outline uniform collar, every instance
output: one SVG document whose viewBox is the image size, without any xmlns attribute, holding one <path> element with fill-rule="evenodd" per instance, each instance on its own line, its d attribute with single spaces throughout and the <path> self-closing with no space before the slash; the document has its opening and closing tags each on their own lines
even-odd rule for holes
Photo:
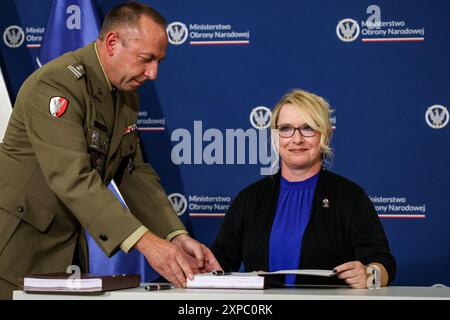
<svg viewBox="0 0 450 320">
<path fill-rule="evenodd" d="M 99 63 L 102 71 L 107 83 L 109 88 L 112 93 L 114 89 L 109 79 L 108 78 L 103 66 L 99 55 L 97 45 L 95 41 L 94 44 L 94 49 Z"/>
<path fill-rule="evenodd" d="M 89 80 L 92 84 L 93 94 L 96 97 L 101 101 L 105 100 L 107 96 L 111 97 L 112 87 L 106 75 L 103 70 L 103 67 L 97 55 L 95 42 L 94 42 L 76 51 L 76 54 L 79 58 L 86 69 L 86 72 L 89 73 Z"/>
</svg>

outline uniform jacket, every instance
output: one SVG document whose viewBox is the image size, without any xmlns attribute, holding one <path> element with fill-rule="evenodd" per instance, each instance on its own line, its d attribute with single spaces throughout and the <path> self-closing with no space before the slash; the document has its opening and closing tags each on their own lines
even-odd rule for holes
<svg viewBox="0 0 450 320">
<path fill-rule="evenodd" d="M 299 267 L 301 269 L 325 269 L 330 270 L 339 265 L 346 262 L 357 260 L 364 264 L 379 262 L 387 269 L 390 282 L 394 279 L 396 267 L 395 259 L 390 253 L 388 243 L 380 221 L 370 200 L 364 191 L 358 185 L 344 178 L 323 169 L 320 173 L 311 208 L 311 216 L 303 237 Z M 270 235 L 276 211 L 280 186 L 280 173 L 276 175 L 267 177 L 253 184 L 241 191 L 233 202 L 226 216 L 212 248 L 214 254 L 223 268 L 227 270 L 238 270 L 243 261 L 246 271 L 268 270 L 269 262 L 269 247 Z M 326 284 L 344 284 L 336 278 L 308 277 L 297 277 L 297 282 L 301 283 Z"/>
<path fill-rule="evenodd" d="M 154 170 L 143 160 L 136 123 L 139 103 L 137 92 L 122 92 L 112 95 L 95 52 L 94 45 L 91 44 L 74 52 L 68 53 L 37 70 L 23 84 L 18 94 L 4 140 L 0 147 L 0 279 L 15 285 L 24 274 L 63 271 L 71 264 L 77 244 L 81 244 L 84 254 L 83 264 L 87 268 L 87 255 L 84 241 L 79 242 L 82 228 L 86 229 L 104 252 L 109 256 L 115 253 L 123 241 L 142 225 L 163 238 L 173 231 L 185 229 L 173 210 Z M 131 212 L 125 210 L 107 187 L 112 178 L 115 180 Z M 53 97 L 63 97 L 69 102 L 65 111 L 60 117 L 52 115 L 51 110 L 61 112 L 62 108 Z"/>
</svg>

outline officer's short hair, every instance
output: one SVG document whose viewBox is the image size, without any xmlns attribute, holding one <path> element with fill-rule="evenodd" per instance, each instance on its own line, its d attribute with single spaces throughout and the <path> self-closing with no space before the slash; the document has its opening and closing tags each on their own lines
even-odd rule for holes
<svg viewBox="0 0 450 320">
<path fill-rule="evenodd" d="M 136 2 L 128 2 L 116 6 L 109 11 L 106 16 L 103 22 L 99 35 L 99 39 L 103 41 L 108 33 L 114 30 L 118 31 L 119 28 L 133 27 L 137 27 L 139 19 L 142 15 L 146 16 L 150 18 L 165 29 L 167 24 L 165 18 L 158 12 L 152 8 L 147 5 Z"/>
</svg>

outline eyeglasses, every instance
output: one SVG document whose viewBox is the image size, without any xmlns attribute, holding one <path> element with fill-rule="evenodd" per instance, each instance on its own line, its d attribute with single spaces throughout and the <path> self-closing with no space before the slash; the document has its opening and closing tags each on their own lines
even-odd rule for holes
<svg viewBox="0 0 450 320">
<path fill-rule="evenodd" d="M 309 125 L 305 125 L 298 127 L 294 127 L 290 125 L 282 125 L 277 127 L 280 136 L 284 138 L 288 138 L 292 137 L 295 133 L 296 130 L 298 130 L 301 136 L 306 137 L 311 137 L 315 136 L 316 132 L 316 131 L 312 129 Z"/>
</svg>

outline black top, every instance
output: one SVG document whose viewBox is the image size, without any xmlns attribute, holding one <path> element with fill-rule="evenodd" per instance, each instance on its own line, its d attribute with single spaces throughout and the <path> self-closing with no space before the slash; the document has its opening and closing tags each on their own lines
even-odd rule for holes
<svg viewBox="0 0 450 320">
<path fill-rule="evenodd" d="M 375 262 L 381 263 L 386 269 L 389 275 L 389 282 L 394 280 L 396 269 L 396 261 L 390 252 L 387 239 L 380 221 L 372 203 L 364 190 L 352 181 L 323 169 L 320 173 L 311 208 L 311 217 L 303 237 L 299 269 L 331 269 L 345 262 L 357 260 L 366 265 Z M 280 173 L 262 179 L 242 190 L 236 197 L 226 215 L 220 230 L 212 247 L 212 251 L 225 271 L 237 271 L 243 261 L 246 271 L 269 271 L 269 248 L 270 234 L 276 211 L 280 186 Z M 297 276 L 297 283 L 318 284 L 344 284 L 343 280 L 333 278 Z"/>
</svg>

